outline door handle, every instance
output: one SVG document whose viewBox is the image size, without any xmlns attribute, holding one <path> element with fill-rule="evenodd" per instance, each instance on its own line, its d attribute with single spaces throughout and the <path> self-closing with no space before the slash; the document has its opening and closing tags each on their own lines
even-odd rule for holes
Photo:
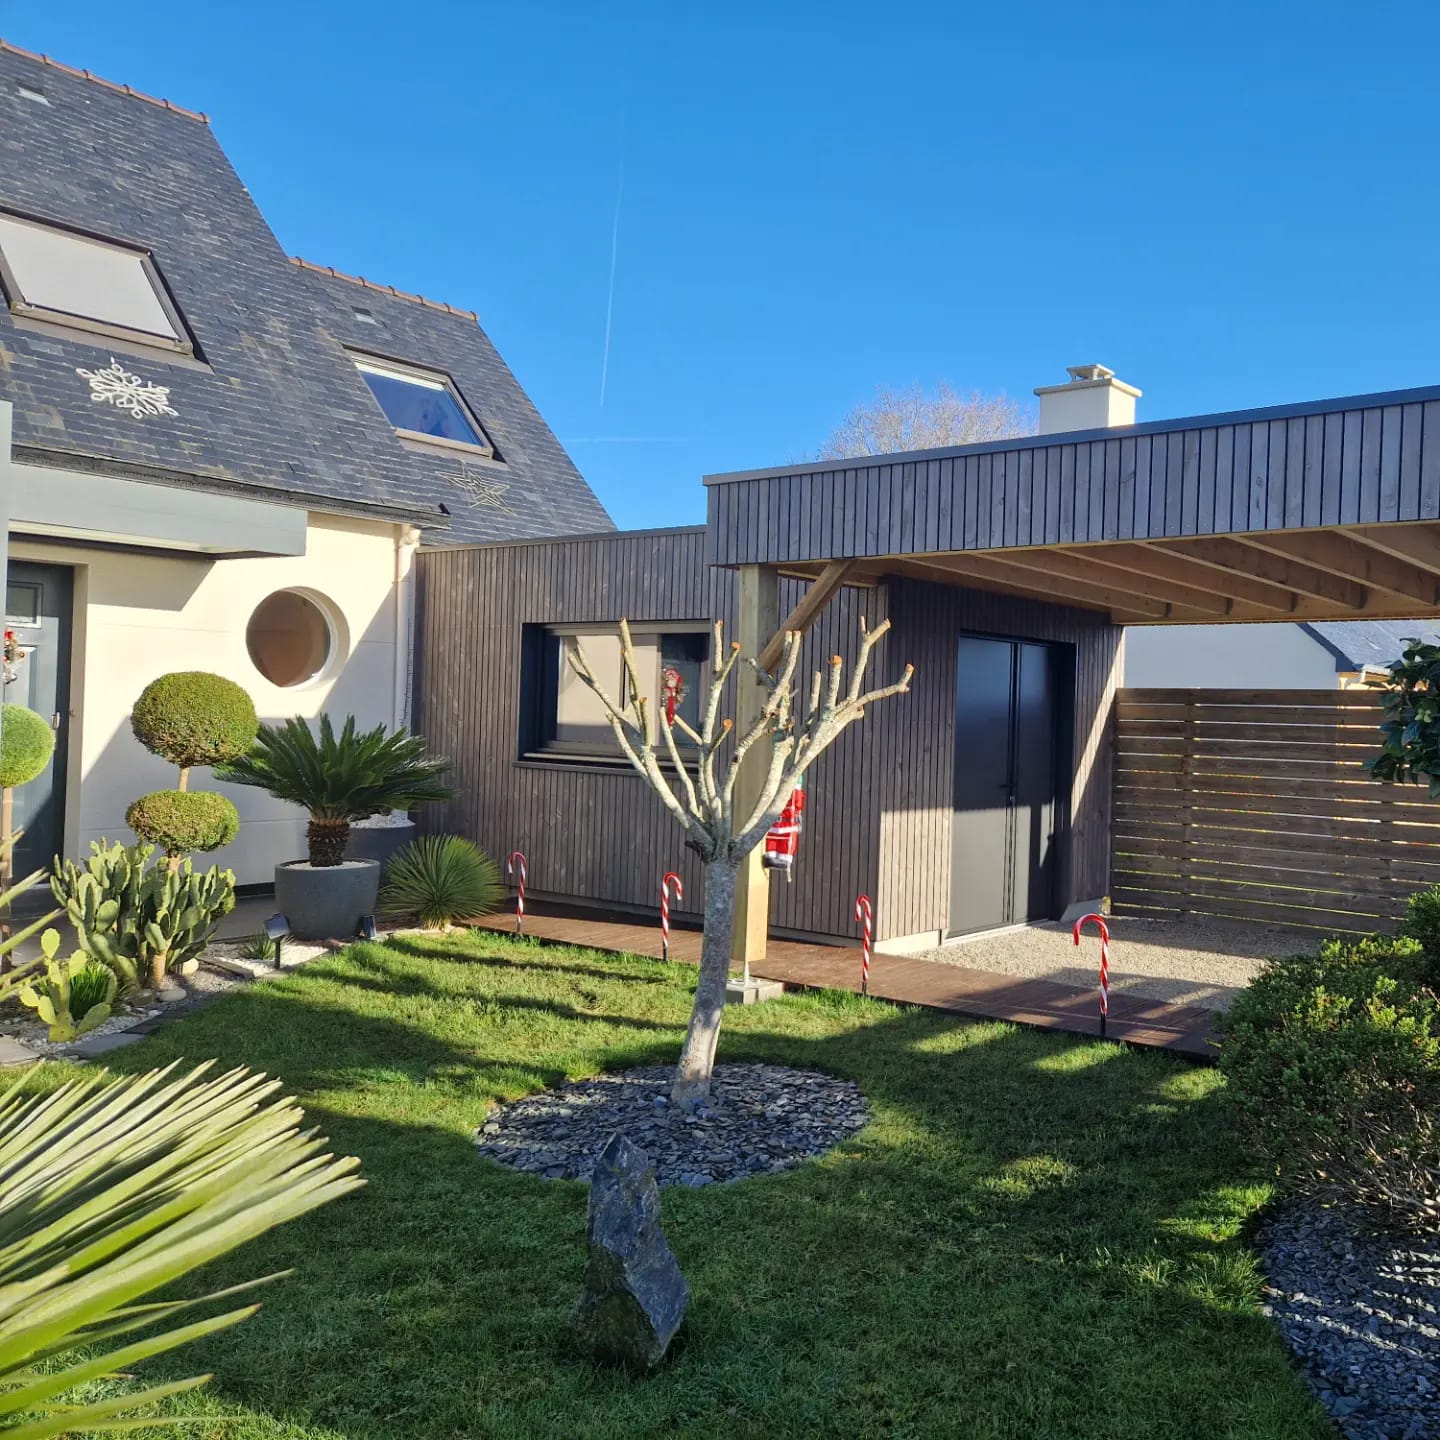
<svg viewBox="0 0 1440 1440">
<path fill-rule="evenodd" d="M 62 713 L 58 710 L 52 713 L 51 721 L 52 729 L 58 731 L 62 722 Z"/>
</svg>

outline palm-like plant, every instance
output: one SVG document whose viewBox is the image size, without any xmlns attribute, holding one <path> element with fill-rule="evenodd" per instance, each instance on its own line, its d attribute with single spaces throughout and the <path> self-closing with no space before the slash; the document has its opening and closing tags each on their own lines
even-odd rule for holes
<svg viewBox="0 0 1440 1440">
<path fill-rule="evenodd" d="M 307 833 L 310 863 L 317 867 L 335 866 L 343 862 L 352 822 L 381 811 L 411 808 L 423 802 L 448 799 L 454 792 L 439 779 L 451 767 L 448 760 L 428 755 L 424 739 L 403 730 L 388 731 L 384 725 L 359 733 L 352 715 L 337 735 L 328 716 L 320 716 L 318 737 L 304 717 L 294 717 L 277 726 L 261 724 L 253 749 L 239 759 L 213 770 L 219 780 L 263 788 L 276 798 L 303 806 L 311 815 Z"/>
<path fill-rule="evenodd" d="M 259 1308 L 252 1304 L 175 1325 L 184 1311 L 236 1295 L 277 1275 L 195 1299 L 142 1303 L 142 1298 L 263 1232 L 358 1187 L 354 1161 L 323 1154 L 323 1141 L 299 1128 L 303 1113 L 288 1099 L 276 1098 L 279 1082 L 239 1069 L 211 1078 L 204 1065 L 182 1075 L 171 1067 L 113 1082 L 103 1072 L 68 1083 L 50 1095 L 24 1095 L 19 1081 L 0 1094 L 0 1430 L 11 1440 L 137 1428 L 136 1411 L 207 1382 L 208 1375 L 167 1382 L 91 1402 L 67 1403 L 61 1397 L 88 1382 L 123 1373 L 141 1361 L 242 1321 Z"/>
<path fill-rule="evenodd" d="M 205 1383 L 207 1376 L 171 1381 L 99 1400 L 74 1403 L 62 1397 L 79 1386 L 126 1371 L 143 1360 L 240 1322 L 256 1310 L 253 1304 L 173 1325 L 186 1309 L 233 1297 L 244 1285 L 190 1301 L 143 1302 L 142 1298 L 263 1232 L 358 1187 L 354 1161 L 323 1154 L 323 1140 L 299 1129 L 303 1114 L 290 1099 L 277 1098 L 279 1083 L 240 1069 L 211 1079 L 204 1065 L 179 1076 L 174 1066 L 114 1082 L 101 1072 L 70 1082 L 51 1094 L 26 1094 L 23 1078 L 0 1091 L 0 1431 L 10 1440 L 43 1440 L 62 1435 L 133 1429 L 155 1422 L 134 1418 L 157 1401 Z M 40 960 L 38 956 L 0 978 L 0 1002 L 9 997 Z M 51 919 L 48 915 L 0 944 L 5 958 Z M 2 904 L 43 879 L 39 871 L 0 896 Z"/>
</svg>

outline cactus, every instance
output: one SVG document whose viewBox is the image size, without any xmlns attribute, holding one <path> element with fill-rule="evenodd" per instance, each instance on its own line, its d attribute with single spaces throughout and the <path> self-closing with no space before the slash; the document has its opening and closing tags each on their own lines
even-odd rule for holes
<svg viewBox="0 0 1440 1440">
<path fill-rule="evenodd" d="M 57 957 L 61 938 L 56 930 L 48 929 L 39 938 L 46 977 L 41 984 L 26 983 L 17 991 L 20 1002 L 35 1010 L 39 1019 L 49 1027 L 48 1037 L 52 1043 L 66 1043 L 95 1028 L 109 1017 L 116 990 L 116 978 L 105 966 L 99 965 L 83 951 L 77 951 L 63 961 Z M 72 1000 L 82 1000 L 83 1012 L 77 1019 L 72 1010 Z"/>
<path fill-rule="evenodd" d="M 151 862 L 155 847 L 143 844 L 129 847 L 92 842 L 92 856 L 85 867 L 56 860 L 50 887 L 75 928 L 81 949 L 113 971 L 122 994 L 145 982 L 159 989 L 167 969 L 177 968 L 204 950 L 217 921 L 234 907 L 234 872 L 215 867 L 197 874 L 187 859 L 174 870 Z"/>
</svg>

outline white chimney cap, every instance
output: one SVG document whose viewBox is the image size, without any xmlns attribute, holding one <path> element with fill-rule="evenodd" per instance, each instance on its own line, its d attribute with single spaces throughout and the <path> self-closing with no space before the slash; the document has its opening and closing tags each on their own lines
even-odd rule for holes
<svg viewBox="0 0 1440 1440">
<path fill-rule="evenodd" d="M 1135 423 L 1135 400 L 1143 394 L 1139 389 L 1117 379 L 1113 370 L 1097 363 L 1066 367 L 1070 378 L 1065 384 L 1037 387 L 1034 392 L 1040 399 L 1039 431 L 1042 435 L 1129 425 Z"/>
</svg>

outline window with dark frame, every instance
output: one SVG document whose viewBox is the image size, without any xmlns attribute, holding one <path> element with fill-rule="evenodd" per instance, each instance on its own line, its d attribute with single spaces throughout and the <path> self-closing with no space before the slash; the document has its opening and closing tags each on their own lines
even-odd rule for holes
<svg viewBox="0 0 1440 1440">
<path fill-rule="evenodd" d="M 401 437 L 419 443 L 458 447 L 496 458 L 493 444 L 448 375 L 400 363 L 352 353 L 352 360 L 384 414 Z"/>
<path fill-rule="evenodd" d="M 598 681 L 617 702 L 624 703 L 629 695 L 616 626 L 548 626 L 526 624 L 522 633 L 520 758 L 612 765 L 624 762 L 603 706 L 570 665 L 566 652 L 579 641 Z M 676 714 L 697 729 L 711 634 L 690 622 L 631 626 L 637 666 L 655 724 L 669 684 L 676 690 Z M 682 750 L 693 746 L 678 730 L 675 736 Z"/>
<path fill-rule="evenodd" d="M 11 312 L 19 316 L 185 353 L 194 353 L 194 343 L 150 253 L 145 250 L 0 210 L 0 277 Z"/>
</svg>

